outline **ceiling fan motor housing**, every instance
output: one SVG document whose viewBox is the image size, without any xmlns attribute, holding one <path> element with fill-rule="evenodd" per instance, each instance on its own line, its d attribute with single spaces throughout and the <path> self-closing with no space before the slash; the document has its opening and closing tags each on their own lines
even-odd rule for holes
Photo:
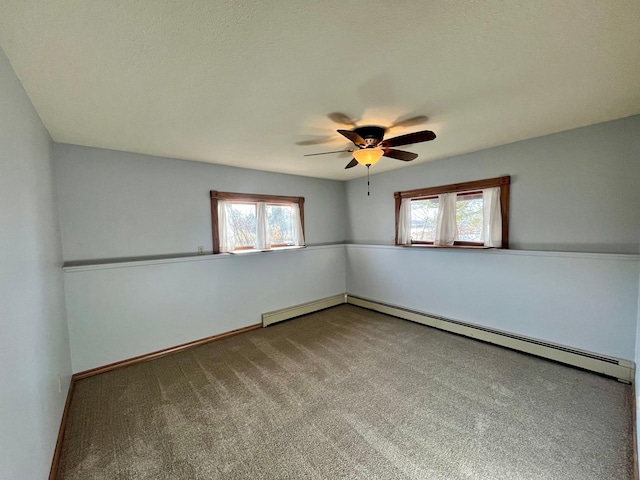
<svg viewBox="0 0 640 480">
<path fill-rule="evenodd" d="M 364 139 L 366 143 L 363 147 L 374 147 L 383 140 L 386 130 L 384 127 L 376 126 L 363 126 L 354 129 L 353 131 L 359 135 Z"/>
</svg>

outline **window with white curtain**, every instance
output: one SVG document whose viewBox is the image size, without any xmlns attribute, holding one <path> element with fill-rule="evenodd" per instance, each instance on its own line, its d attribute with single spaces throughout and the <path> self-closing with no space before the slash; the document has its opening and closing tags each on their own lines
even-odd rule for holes
<svg viewBox="0 0 640 480">
<path fill-rule="evenodd" d="M 211 191 L 212 226 L 213 234 L 213 253 L 229 253 L 256 250 L 261 251 L 280 248 L 301 247 L 305 245 L 304 234 L 304 197 L 296 197 Z"/>
<path fill-rule="evenodd" d="M 395 193 L 396 205 L 396 245 L 407 246 L 426 246 L 484 248 L 508 248 L 508 221 L 510 176 L 413 190 Z"/>
</svg>

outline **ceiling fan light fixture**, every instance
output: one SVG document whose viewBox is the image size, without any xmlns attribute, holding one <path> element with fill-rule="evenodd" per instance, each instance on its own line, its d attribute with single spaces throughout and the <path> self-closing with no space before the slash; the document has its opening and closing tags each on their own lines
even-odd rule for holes
<svg viewBox="0 0 640 480">
<path fill-rule="evenodd" d="M 384 153 L 383 149 L 375 148 L 364 148 L 353 152 L 353 155 L 357 162 L 363 165 L 373 165 L 377 163 L 382 157 Z"/>
</svg>

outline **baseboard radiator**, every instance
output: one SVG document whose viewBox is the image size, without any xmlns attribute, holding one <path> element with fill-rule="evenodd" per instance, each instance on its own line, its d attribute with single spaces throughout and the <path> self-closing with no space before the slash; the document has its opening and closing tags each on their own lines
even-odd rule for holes
<svg viewBox="0 0 640 480">
<path fill-rule="evenodd" d="M 347 302 L 347 294 L 339 294 L 333 296 L 302 304 L 262 314 L 262 322 L 264 327 L 268 326 L 272 324 L 300 316 L 342 304 Z"/>
<path fill-rule="evenodd" d="M 515 334 L 426 313 L 347 294 L 347 302 L 351 304 L 436 328 L 509 348 L 602 374 L 615 378 L 626 383 L 634 382 L 635 364 L 631 361 L 605 356 Z"/>
</svg>

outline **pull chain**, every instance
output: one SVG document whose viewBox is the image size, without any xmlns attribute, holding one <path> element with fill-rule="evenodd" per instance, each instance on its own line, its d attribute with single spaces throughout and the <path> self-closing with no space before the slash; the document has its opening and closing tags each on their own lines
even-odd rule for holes
<svg viewBox="0 0 640 480">
<path fill-rule="evenodd" d="M 367 190 L 367 195 L 370 196 L 370 188 L 369 190 L 370 185 L 369 176 L 369 170 L 370 164 L 368 164 L 366 165 L 367 169 L 367 186 L 368 192 Z"/>
</svg>

